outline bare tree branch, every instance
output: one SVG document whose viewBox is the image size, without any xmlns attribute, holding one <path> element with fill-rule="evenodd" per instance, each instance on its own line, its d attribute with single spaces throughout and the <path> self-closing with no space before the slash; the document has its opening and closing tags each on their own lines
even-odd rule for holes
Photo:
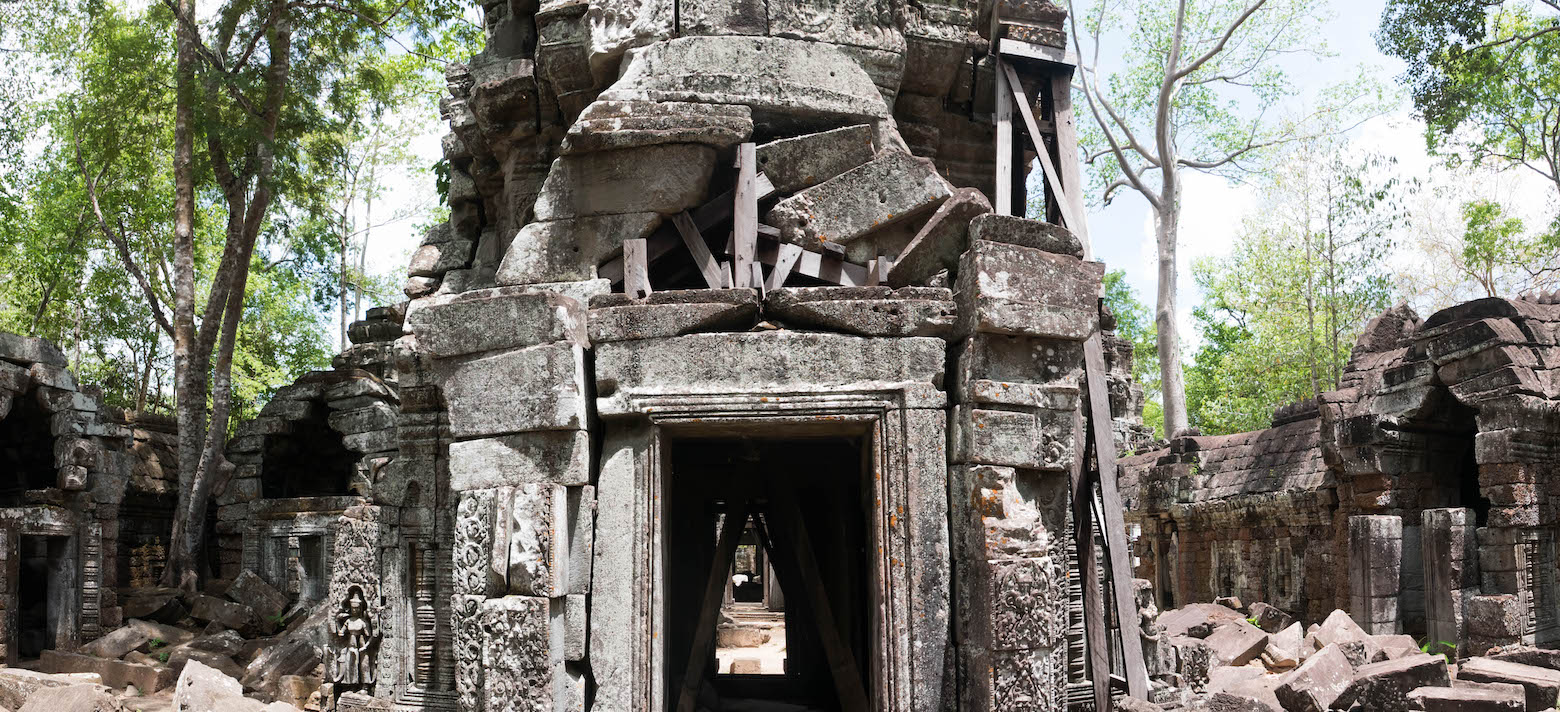
<svg viewBox="0 0 1560 712">
<path fill-rule="evenodd" d="M 1226 45 L 1235 32 L 1258 10 L 1266 4 L 1267 0 L 1255 0 L 1226 28 L 1224 33 L 1213 47 L 1202 55 L 1171 75 L 1171 81 L 1180 80 L 1200 68 L 1219 54 L 1224 51 Z M 1182 6 L 1182 14 L 1177 23 L 1177 43 L 1179 46 L 1179 32 L 1183 29 L 1182 22 L 1184 18 L 1184 0 Z"/>
</svg>

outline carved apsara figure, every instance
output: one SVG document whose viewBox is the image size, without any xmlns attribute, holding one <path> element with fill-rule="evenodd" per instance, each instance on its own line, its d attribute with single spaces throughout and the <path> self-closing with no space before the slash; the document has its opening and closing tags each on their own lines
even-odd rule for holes
<svg viewBox="0 0 1560 712">
<path fill-rule="evenodd" d="M 375 682 L 372 648 L 378 641 L 379 633 L 367 610 L 367 602 L 360 587 L 352 585 L 331 623 L 331 633 L 338 646 L 333 678 L 337 686 L 368 686 Z"/>
</svg>

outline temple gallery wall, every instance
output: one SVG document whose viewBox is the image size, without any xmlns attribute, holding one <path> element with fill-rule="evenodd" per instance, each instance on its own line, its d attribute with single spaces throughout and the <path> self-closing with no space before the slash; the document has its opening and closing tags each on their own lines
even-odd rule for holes
<svg viewBox="0 0 1560 712">
<path fill-rule="evenodd" d="M 1479 300 L 1421 319 L 1401 307 L 1379 316 L 1360 339 L 1341 390 L 1277 412 L 1268 431 L 1151 442 L 1125 344 L 1099 301 L 1104 265 L 1090 259 L 1076 150 L 1062 9 L 1050 1 L 565 0 L 484 4 L 486 49 L 448 71 L 449 220 L 430 230 L 410 260 L 402 302 L 369 310 L 329 369 L 300 375 L 236 430 L 208 520 L 208 584 L 199 594 L 156 589 L 177 490 L 171 422 L 110 409 L 69 374 L 63 354 L 40 340 L 0 334 L 0 645 L 0 707 L 60 682 L 30 670 L 92 676 L 117 689 L 174 689 L 177 709 L 285 710 L 935 712 L 1185 709 L 1403 709 L 1416 687 L 1461 690 L 1402 633 L 1447 642 L 1467 656 L 1558 642 L 1560 628 L 1552 470 L 1560 307 L 1545 300 Z M 1519 676 L 1496 663 L 1548 671 L 1559 697 L 1560 661 L 1527 652 L 1458 671 L 1459 682 Z M 1520 670 L 1529 695 L 1547 678 Z"/>
</svg>

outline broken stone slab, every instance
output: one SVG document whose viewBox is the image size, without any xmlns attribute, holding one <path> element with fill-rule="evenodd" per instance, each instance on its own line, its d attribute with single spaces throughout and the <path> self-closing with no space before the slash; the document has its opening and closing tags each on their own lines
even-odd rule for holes
<svg viewBox="0 0 1560 712">
<path fill-rule="evenodd" d="M 1492 659 L 1523 664 L 1555 670 L 1560 670 L 1560 650 L 1545 649 L 1522 645 L 1504 646 L 1499 652 L 1488 656 Z"/>
<path fill-rule="evenodd" d="M 1519 688 L 1513 692 L 1452 687 L 1423 687 L 1410 692 L 1408 696 L 1409 709 L 1427 712 L 1523 712 L 1527 709 L 1523 693 Z"/>
<path fill-rule="evenodd" d="M 216 653 L 230 657 L 238 655 L 245 646 L 246 639 L 236 631 L 229 630 L 219 632 L 197 638 L 183 645 L 192 649 Z"/>
<path fill-rule="evenodd" d="M 588 319 L 588 334 L 591 342 L 597 344 L 610 342 L 679 336 L 701 332 L 746 331 L 756 323 L 760 309 L 757 290 L 745 289 L 717 289 L 681 290 L 656 292 L 643 299 L 635 299 L 625 294 L 600 295 L 592 298 Z"/>
<path fill-rule="evenodd" d="M 246 605 L 205 595 L 196 595 L 191 601 L 190 616 L 201 623 L 219 623 L 228 628 L 242 630 L 248 629 L 258 622 L 255 610 Z"/>
<path fill-rule="evenodd" d="M 958 188 L 933 214 L 900 252 L 890 268 L 887 281 L 890 286 L 899 287 L 925 283 L 943 271 L 956 271 L 961 256 L 968 246 L 970 221 L 979 216 L 990 213 L 992 209 L 989 201 L 982 192 L 973 188 Z"/>
<path fill-rule="evenodd" d="M 590 443 L 589 433 L 582 429 L 532 432 L 456 442 L 449 445 L 450 488 L 455 492 L 541 482 L 569 485 L 589 483 Z"/>
<path fill-rule="evenodd" d="M 781 229 L 781 241 L 811 249 L 820 249 L 822 242 L 849 243 L 873 232 L 933 210 L 952 194 L 953 187 L 939 175 L 931 162 L 899 151 L 890 151 L 876 159 L 780 201 L 766 215 L 765 223 Z"/>
<path fill-rule="evenodd" d="M 1419 655 L 1365 665 L 1356 671 L 1354 680 L 1332 704 L 1333 709 L 1348 709 L 1355 705 L 1373 712 L 1405 712 L 1408 708 L 1408 693 L 1423 687 L 1449 687 L 1450 680 L 1445 659 L 1441 656 Z"/>
<path fill-rule="evenodd" d="M 1313 654 L 1291 674 L 1274 692 L 1284 712 L 1325 712 L 1342 692 L 1350 685 L 1354 677 L 1354 669 L 1336 645 L 1329 645 Z"/>
<path fill-rule="evenodd" d="M 651 212 L 670 214 L 698 206 L 707 196 L 708 183 L 716 160 L 716 150 L 696 143 L 652 146 L 561 157 L 555 159 L 533 207 L 533 213 L 537 221 L 559 220 L 583 216 Z"/>
<path fill-rule="evenodd" d="M 7 709 L 19 709 L 42 690 L 85 684 L 95 685 L 101 687 L 101 677 L 93 673 L 52 674 L 19 668 L 8 668 L 0 667 L 0 707 Z"/>
<path fill-rule="evenodd" d="M 175 675 L 181 674 L 184 667 L 192 660 L 222 672 L 227 675 L 236 679 L 244 674 L 244 668 L 236 663 L 232 658 L 219 653 L 183 647 L 179 647 L 169 652 L 166 664 L 167 668 Z"/>
<path fill-rule="evenodd" d="M 18 712 L 124 712 L 125 708 L 101 686 L 85 684 L 74 685 L 41 689 L 27 699 Z"/>
<path fill-rule="evenodd" d="M 265 703 L 259 700 L 243 697 L 244 686 L 220 671 L 207 666 L 195 660 L 191 660 L 179 675 L 173 698 L 173 712 L 296 712 L 297 708 L 282 702 Z"/>
<path fill-rule="evenodd" d="M 244 688 L 264 691 L 274 696 L 274 692 L 282 677 L 288 675 L 308 675 L 323 661 L 320 647 L 303 636 L 286 638 L 260 650 L 258 655 L 245 666 L 244 676 L 241 681 Z M 186 675 L 192 666 L 200 664 L 192 660 L 185 668 Z"/>
<path fill-rule="evenodd" d="M 1520 684 L 1524 689 L 1529 710 L 1547 710 L 1555 707 L 1560 698 L 1560 671 L 1514 662 L 1483 657 L 1477 657 L 1462 661 L 1458 669 L 1458 679 L 1479 682 Z"/>
<path fill-rule="evenodd" d="M 131 685 L 144 692 L 151 693 L 169 686 L 174 682 L 175 676 L 171 670 L 117 660 L 103 659 L 90 656 L 53 650 L 43 650 L 39 659 L 38 667 L 53 673 L 93 673 L 98 675 L 104 685 L 118 689 Z"/>
<path fill-rule="evenodd" d="M 319 677 L 288 675 L 280 679 L 279 687 L 278 702 L 288 704 L 301 709 L 308 707 L 312 698 L 317 698 L 322 681 Z"/>
<path fill-rule="evenodd" d="M 510 348 L 521 348 L 557 342 L 565 342 L 582 345 L 586 344 L 584 309 L 579 301 L 553 292 L 528 290 L 522 287 L 500 287 L 427 300 L 409 313 L 407 327 L 417 338 L 418 349 L 439 359 Z"/>
<path fill-rule="evenodd" d="M 1362 639 L 1368 635 L 1347 613 L 1341 610 L 1334 610 L 1323 622 L 1315 632 L 1306 637 L 1312 641 L 1315 648 L 1319 649 L 1330 644 Z"/>
<path fill-rule="evenodd" d="M 263 620 L 278 620 L 290 603 L 289 597 L 249 569 L 245 569 L 224 592 L 228 599 L 248 607 Z"/>
<path fill-rule="evenodd" d="M 862 121 L 891 115 L 882 95 L 859 63 L 834 45 L 773 37 L 726 37 L 704 36 L 669 40 L 628 51 L 623 60 L 622 71 L 617 81 L 600 95 L 600 100 L 685 101 L 712 104 L 739 104 L 751 107 L 755 124 L 773 128 L 828 119 Z"/>
<path fill-rule="evenodd" d="M 778 192 L 784 194 L 794 193 L 826 181 L 871 161 L 875 154 L 871 127 L 867 125 L 854 125 L 822 132 L 782 139 L 763 144 L 756 148 L 758 170 L 764 172 Z"/>
<path fill-rule="evenodd" d="M 590 103 L 570 127 L 562 142 L 560 153 L 564 155 L 623 149 L 665 144 L 701 144 L 718 148 L 726 148 L 747 140 L 752 135 L 753 125 L 750 110 L 745 106 L 679 102 L 657 102 L 637 100 L 600 100 Z"/>
<path fill-rule="evenodd" d="M 1274 693 L 1275 689 L 1286 681 L 1288 674 L 1265 674 L 1234 684 L 1224 691 L 1225 693 L 1257 701 L 1275 712 L 1280 712 L 1282 708 Z"/>
<path fill-rule="evenodd" d="M 1219 605 L 1207 603 L 1197 603 L 1163 612 L 1156 620 L 1157 624 L 1164 627 L 1166 635 L 1173 637 L 1178 636 L 1187 636 L 1195 638 L 1205 638 L 1212 633 L 1214 629 L 1223 624 L 1244 619 L 1239 613 Z M 1203 635 L 1193 635 L 1192 630 L 1205 627 Z"/>
<path fill-rule="evenodd" d="M 436 375 L 441 383 L 450 416 L 450 433 L 457 438 L 470 438 L 539 430 L 578 430 L 586 426 L 585 375 L 584 353 L 582 347 L 564 343 L 515 350 L 471 358 L 453 359 Z"/>
<path fill-rule="evenodd" d="M 81 653 L 105 659 L 117 659 L 122 657 L 146 643 L 151 637 L 144 628 L 132 625 L 127 625 L 108 633 L 97 639 L 82 646 Z"/>
<path fill-rule="evenodd" d="M 0 332 L 0 359 L 23 365 L 29 365 L 33 363 L 40 363 L 59 368 L 67 368 L 68 361 L 63 352 L 45 339 Z"/>
<path fill-rule="evenodd" d="M 457 239 L 446 242 L 422 245 L 414 252 L 409 264 L 408 272 L 411 277 L 438 278 L 451 270 L 465 267 L 469 262 L 476 243 L 471 240 Z"/>
<path fill-rule="evenodd" d="M 765 311 L 767 315 L 792 327 L 806 327 L 864 336 L 900 337 L 911 336 L 948 336 L 952 331 L 956 316 L 956 308 L 950 290 L 919 287 L 908 287 L 895 290 L 888 287 L 802 287 L 774 290 L 765 297 Z"/>
<path fill-rule="evenodd" d="M 1085 253 L 1080 240 L 1073 232 L 1061 226 L 1033 219 L 991 213 L 972 218 L 968 228 L 970 240 L 984 240 L 1015 245 L 1082 259 Z"/>
<path fill-rule="evenodd" d="M 1294 623 L 1293 617 L 1286 613 L 1264 602 L 1254 602 L 1248 609 L 1249 617 L 1257 619 L 1258 627 L 1269 633 L 1277 633 L 1287 628 Z"/>
<path fill-rule="evenodd" d="M 1082 341 L 1097 330 L 1099 320 L 1098 289 L 1105 270 L 1101 263 L 1083 261 L 1030 248 L 985 241 L 972 241 L 970 249 L 963 256 L 954 292 L 959 305 L 958 334 L 991 333 Z"/>
<path fill-rule="evenodd" d="M 496 281 L 502 285 L 519 285 L 595 278 L 599 264 L 621 253 L 621 246 L 626 239 L 648 238 L 662 223 L 663 217 L 657 212 L 634 212 L 621 214 L 589 216 L 549 221 L 532 222 L 525 225 L 513 239 L 497 270 Z"/>
<path fill-rule="evenodd" d="M 1243 619 L 1221 624 L 1204 642 L 1212 648 L 1214 658 L 1220 665 L 1243 665 L 1257 658 L 1265 649 L 1268 643 L 1268 635 L 1261 630 Z"/>
</svg>

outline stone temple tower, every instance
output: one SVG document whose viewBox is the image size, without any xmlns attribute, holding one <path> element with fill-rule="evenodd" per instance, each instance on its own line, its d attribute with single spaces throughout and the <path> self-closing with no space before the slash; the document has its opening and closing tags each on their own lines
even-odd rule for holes
<svg viewBox="0 0 1560 712">
<path fill-rule="evenodd" d="M 1064 13 L 1049 0 L 508 0 L 485 5 L 487 48 L 448 72 L 449 221 L 430 232 L 410 263 L 405 305 L 377 311 L 338 366 L 393 391 L 382 450 L 330 532 L 328 599 L 368 634 L 337 635 L 328 663 L 336 708 L 633 712 L 654 710 L 1047 711 L 1089 707 L 1071 523 L 1073 478 L 1084 462 L 1084 342 L 1102 328 L 1098 294 L 1103 270 L 1069 229 L 1004 213 L 1063 214 L 1050 188 L 1026 201 L 1023 177 L 1037 154 L 1018 147 L 999 157 L 1007 80 L 992 51 L 1001 42 L 1029 60 L 1010 60 L 1041 134 L 1030 139 L 1056 157 L 1073 150 L 1070 128 L 1055 126 L 1053 86 L 1066 87 Z M 717 659 L 732 561 L 764 557 L 768 602 L 784 598 L 785 662 L 772 674 L 743 674 Z M 334 385 L 326 397 L 351 400 L 370 387 Z"/>
</svg>

